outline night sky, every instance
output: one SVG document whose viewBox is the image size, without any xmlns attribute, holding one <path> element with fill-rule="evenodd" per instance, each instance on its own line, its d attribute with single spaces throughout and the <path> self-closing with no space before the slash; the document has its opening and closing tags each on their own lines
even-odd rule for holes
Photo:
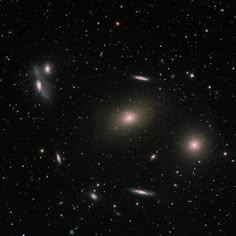
<svg viewBox="0 0 236 236">
<path fill-rule="evenodd" d="M 236 235 L 236 180 L 235 145 L 236 137 L 235 120 L 236 84 L 235 80 L 236 62 L 236 2 L 227 0 L 206 0 L 94 1 L 43 1 L 1 0 L 0 5 L 0 110 L 0 236 L 63 235 L 95 236 L 118 235 L 122 236 L 143 235 L 151 236 Z"/>
</svg>

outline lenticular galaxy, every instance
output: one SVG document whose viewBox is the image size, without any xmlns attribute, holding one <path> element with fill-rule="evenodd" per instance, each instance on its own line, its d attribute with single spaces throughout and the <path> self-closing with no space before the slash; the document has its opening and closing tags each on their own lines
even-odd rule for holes
<svg viewBox="0 0 236 236">
<path fill-rule="evenodd" d="M 133 78 L 140 81 L 147 82 L 151 80 L 147 77 L 138 75 L 133 76 Z"/>
<path fill-rule="evenodd" d="M 136 195 L 142 196 L 146 197 L 144 196 L 148 197 L 151 197 L 156 195 L 156 193 L 152 191 L 141 189 L 130 189 L 130 192 Z"/>
</svg>

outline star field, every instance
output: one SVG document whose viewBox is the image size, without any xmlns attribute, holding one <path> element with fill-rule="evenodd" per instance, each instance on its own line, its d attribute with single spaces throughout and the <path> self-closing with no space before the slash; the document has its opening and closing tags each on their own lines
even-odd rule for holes
<svg viewBox="0 0 236 236">
<path fill-rule="evenodd" d="M 1 123 L 0 150 L 1 163 L 0 172 L 1 191 L 0 198 L 0 235 L 18 236 L 45 235 L 89 235 L 94 236 L 117 235 L 184 236 L 195 235 L 230 236 L 236 234 L 236 183 L 235 142 L 236 133 L 234 111 L 236 99 L 235 67 L 236 27 L 235 3 L 231 1 L 200 0 L 178 1 L 174 0 L 126 1 L 43 1 L 2 0 L 0 4 L 1 33 L 0 86 Z"/>
</svg>

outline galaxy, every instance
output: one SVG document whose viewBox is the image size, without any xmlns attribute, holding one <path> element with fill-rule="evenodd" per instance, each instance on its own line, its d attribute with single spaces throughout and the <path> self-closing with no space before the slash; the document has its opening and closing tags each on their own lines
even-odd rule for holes
<svg viewBox="0 0 236 236">
<path fill-rule="evenodd" d="M 51 66 L 47 64 L 44 66 L 44 70 L 46 74 L 50 74 L 51 72 Z"/>
<path fill-rule="evenodd" d="M 96 193 L 92 192 L 88 195 L 90 196 L 91 200 L 96 201 L 98 200 L 98 195 Z"/>
<path fill-rule="evenodd" d="M 130 192 L 136 195 L 143 196 L 152 197 L 150 196 L 155 196 L 156 194 L 154 192 L 146 190 L 140 189 L 131 189 Z"/>
<path fill-rule="evenodd" d="M 57 153 L 56 154 L 56 159 L 59 165 L 60 164 L 62 163 L 62 159 L 60 155 Z"/>
<path fill-rule="evenodd" d="M 31 77 L 32 81 L 35 81 L 35 86 L 36 90 L 41 96 L 43 98 L 46 100 L 49 100 L 51 96 L 51 87 L 48 76 L 47 75 L 51 73 L 51 67 L 48 65 L 43 66 L 45 67 L 41 67 L 37 65 L 36 64 L 33 68 L 33 71 Z"/>
<path fill-rule="evenodd" d="M 190 140 L 188 144 L 188 148 L 192 151 L 194 152 L 195 151 L 199 151 L 201 148 L 201 144 L 199 140 Z"/>
<path fill-rule="evenodd" d="M 135 79 L 141 81 L 150 81 L 150 79 L 146 77 L 142 76 L 140 76 L 136 75 L 132 77 Z"/>
<path fill-rule="evenodd" d="M 236 235 L 235 221 L 236 217 L 236 163 L 235 150 L 236 124 L 234 114 L 236 98 L 235 74 L 236 70 L 236 1 L 199 0 L 179 1 L 175 0 L 83 1 L 44 1 L 2 0 L 0 4 L 1 31 L 0 96 L 1 111 L 0 120 L 0 180 L 1 184 L 0 203 L 0 236 L 33 236 L 37 235 L 76 236 L 144 236 L 232 236 Z"/>
<path fill-rule="evenodd" d="M 131 125 L 136 123 L 137 121 L 138 123 L 138 116 L 135 112 L 131 112 L 127 111 L 128 112 L 123 112 L 121 115 L 121 123 L 125 125 Z"/>
</svg>

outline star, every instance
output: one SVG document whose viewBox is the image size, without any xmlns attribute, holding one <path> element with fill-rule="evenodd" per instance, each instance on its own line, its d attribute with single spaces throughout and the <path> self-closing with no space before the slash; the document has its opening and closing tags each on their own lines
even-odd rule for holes
<svg viewBox="0 0 236 236">
<path fill-rule="evenodd" d="M 120 26 L 120 22 L 118 21 L 116 21 L 115 24 L 118 28 Z"/>
<path fill-rule="evenodd" d="M 186 74 L 192 79 L 196 76 L 195 75 L 194 73 L 189 73 L 187 70 Z"/>
<path fill-rule="evenodd" d="M 40 153 L 44 153 L 44 149 L 42 147 L 40 150 Z"/>
</svg>

